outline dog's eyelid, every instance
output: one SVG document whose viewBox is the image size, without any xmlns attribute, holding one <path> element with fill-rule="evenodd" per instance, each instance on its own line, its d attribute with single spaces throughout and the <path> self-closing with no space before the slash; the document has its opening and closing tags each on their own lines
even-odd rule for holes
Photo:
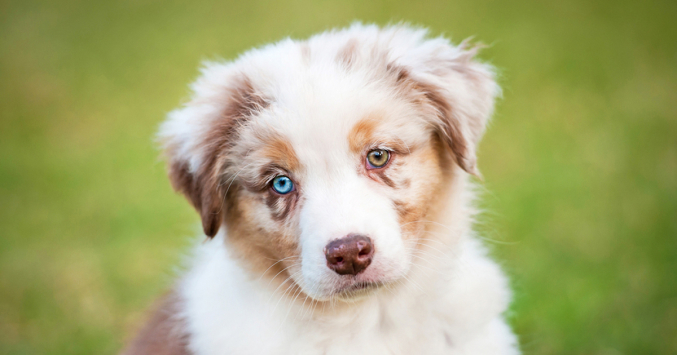
<svg viewBox="0 0 677 355">
<path fill-rule="evenodd" d="M 297 183 L 292 173 L 278 165 L 273 163 L 272 163 L 265 166 L 261 171 L 259 175 L 260 181 L 262 181 L 264 186 L 269 186 L 276 177 L 281 176 L 286 176 L 293 181 L 291 182 Z"/>
<path fill-rule="evenodd" d="M 374 150 L 383 150 L 387 151 L 391 154 L 404 155 L 410 154 L 411 150 L 409 146 L 403 140 L 399 139 L 389 140 L 377 141 L 367 147 L 366 151 L 364 153 L 365 155 Z"/>
<path fill-rule="evenodd" d="M 366 156 L 370 152 L 376 150 L 383 150 L 387 152 L 392 156 L 397 155 L 406 155 L 410 153 L 410 151 L 405 148 L 406 149 L 402 149 L 399 147 L 395 147 L 387 145 L 376 145 L 367 149 L 364 154 Z"/>
<path fill-rule="evenodd" d="M 291 175 L 291 172 L 287 169 L 280 165 L 273 162 L 273 163 L 266 164 L 262 170 L 264 175 L 273 175 L 277 174 L 277 175 L 281 174 L 286 175 Z"/>
<path fill-rule="evenodd" d="M 294 181 L 294 180 L 293 176 L 281 168 L 280 170 L 272 171 L 263 175 L 266 182 L 266 183 L 270 183 L 277 177 L 281 176 L 285 176 Z"/>
<path fill-rule="evenodd" d="M 364 154 L 367 154 L 372 151 L 377 150 L 384 150 L 389 152 L 393 151 L 392 147 L 388 144 L 383 142 L 375 142 L 375 143 L 368 145 L 364 151 Z"/>
</svg>

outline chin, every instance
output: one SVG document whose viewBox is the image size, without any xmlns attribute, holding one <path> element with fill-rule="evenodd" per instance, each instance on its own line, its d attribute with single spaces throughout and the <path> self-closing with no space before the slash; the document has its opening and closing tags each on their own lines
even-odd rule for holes
<svg viewBox="0 0 677 355">
<path fill-rule="evenodd" d="M 151 313 L 148 321 L 125 351 L 129 354 L 302 354 L 338 353 L 371 354 L 518 354 L 516 338 L 502 317 L 511 297 L 505 276 L 473 236 L 473 176 L 479 176 L 476 151 L 499 92 L 492 67 L 475 59 L 477 48 L 465 42 L 457 46 L 442 38 L 429 38 L 426 30 L 402 25 L 387 27 L 356 24 L 348 28 L 322 33 L 305 40 L 286 40 L 246 52 L 235 61 L 206 64 L 192 87 L 193 96 L 185 105 L 170 113 L 158 132 L 173 188 L 186 197 L 201 219 L 203 232 L 189 267 Z"/>
</svg>

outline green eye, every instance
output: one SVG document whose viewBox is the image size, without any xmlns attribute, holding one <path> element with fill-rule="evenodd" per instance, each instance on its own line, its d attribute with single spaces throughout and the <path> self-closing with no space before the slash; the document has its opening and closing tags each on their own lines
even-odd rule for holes
<svg viewBox="0 0 677 355">
<path fill-rule="evenodd" d="M 389 152 L 385 150 L 380 149 L 376 149 L 369 152 L 367 155 L 368 168 L 382 168 L 388 163 L 390 156 Z"/>
</svg>

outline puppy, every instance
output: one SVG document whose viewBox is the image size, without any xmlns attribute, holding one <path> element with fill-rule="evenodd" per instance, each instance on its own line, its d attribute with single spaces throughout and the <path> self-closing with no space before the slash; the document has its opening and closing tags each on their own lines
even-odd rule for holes
<svg viewBox="0 0 677 355">
<path fill-rule="evenodd" d="M 498 266 L 488 258 L 472 232 L 473 194 L 469 175 L 478 175 L 475 151 L 500 92 L 491 67 L 474 59 L 477 49 L 463 43 L 456 47 L 444 38 L 428 38 L 426 31 L 401 25 L 383 28 L 358 24 L 346 29 L 322 33 L 304 41 L 287 39 L 246 53 L 233 62 L 207 64 L 193 86 L 193 100 L 170 114 L 158 133 L 164 145 L 172 187 L 186 196 L 199 213 L 207 240 L 197 246 L 191 267 L 159 305 L 149 321 L 126 350 L 132 354 L 518 354 L 516 339 L 503 318 L 510 296 L 506 280 Z"/>
</svg>

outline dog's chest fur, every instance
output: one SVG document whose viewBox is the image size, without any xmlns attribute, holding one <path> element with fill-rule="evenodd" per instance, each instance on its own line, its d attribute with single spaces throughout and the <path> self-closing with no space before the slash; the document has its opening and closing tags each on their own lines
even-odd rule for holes
<svg viewBox="0 0 677 355">
<path fill-rule="evenodd" d="M 500 315 L 507 305 L 508 294 L 504 278 L 496 265 L 486 257 L 477 243 L 464 236 L 452 252 L 457 257 L 444 269 L 432 275 L 424 271 L 412 273 L 409 280 L 392 288 L 381 290 L 377 295 L 351 304 L 320 305 L 313 311 L 284 297 L 284 288 L 275 289 L 261 280 L 247 276 L 236 263 L 229 259 L 223 244 L 218 237 L 198 247 L 196 263 L 183 280 L 178 291 L 183 299 L 183 311 L 181 315 L 189 335 L 189 349 L 199 354 L 486 354 L 515 354 L 515 339 Z"/>
</svg>

